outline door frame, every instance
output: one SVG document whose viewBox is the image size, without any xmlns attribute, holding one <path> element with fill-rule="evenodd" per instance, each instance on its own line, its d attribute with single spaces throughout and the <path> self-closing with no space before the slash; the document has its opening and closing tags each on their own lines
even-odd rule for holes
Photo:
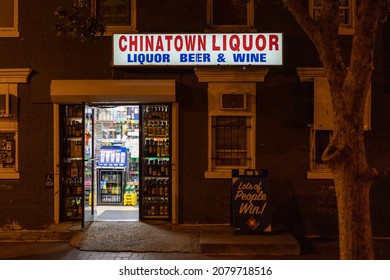
<svg viewBox="0 0 390 280">
<path fill-rule="evenodd" d="M 171 201 L 172 203 L 171 224 L 179 224 L 179 104 L 175 102 L 171 102 L 172 106 L 172 155 L 172 186 Z M 53 152 L 54 187 L 54 223 L 56 224 L 60 223 L 60 213 L 61 209 L 60 198 L 60 138 L 59 140 L 60 130 L 59 107 L 60 103 L 53 103 Z M 155 100 L 155 103 L 159 103 L 159 100 Z M 143 104 L 140 101 L 138 105 Z M 111 103 L 115 103 L 114 99 Z"/>
</svg>

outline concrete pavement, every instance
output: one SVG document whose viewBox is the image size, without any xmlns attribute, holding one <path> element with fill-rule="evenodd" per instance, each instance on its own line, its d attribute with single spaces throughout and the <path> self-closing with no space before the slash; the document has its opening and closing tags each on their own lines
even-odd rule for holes
<svg viewBox="0 0 390 280">
<path fill-rule="evenodd" d="M 304 239 L 298 241 L 291 235 L 284 232 L 270 236 L 235 236 L 230 234 L 229 227 L 181 226 L 179 229 L 175 228 L 175 234 L 182 232 L 199 232 L 199 252 L 167 252 L 163 250 L 159 252 L 145 252 L 123 251 L 119 250 L 113 251 L 99 249 L 91 251 L 80 250 L 70 244 L 83 237 L 84 231 L 78 223 L 67 223 L 50 226 L 47 230 L 37 231 L 16 231 L 0 232 L 0 259 L 39 260 L 124 260 L 152 260 L 165 259 L 170 260 L 174 259 L 191 260 L 233 259 L 298 260 L 315 260 L 338 259 L 338 244 L 336 240 Z M 374 240 L 376 259 L 390 259 L 390 239 Z"/>
</svg>

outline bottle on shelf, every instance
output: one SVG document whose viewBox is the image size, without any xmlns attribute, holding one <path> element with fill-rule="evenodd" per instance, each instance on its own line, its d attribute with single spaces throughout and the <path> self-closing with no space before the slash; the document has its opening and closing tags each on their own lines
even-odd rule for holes
<svg viewBox="0 0 390 280">
<path fill-rule="evenodd" d="M 73 199 L 72 202 L 72 213 L 73 217 L 77 217 L 78 215 L 78 208 L 77 204 L 76 199 Z"/>
<path fill-rule="evenodd" d="M 83 211 L 82 207 L 81 198 L 78 198 L 77 200 L 78 212 L 78 216 L 82 217 L 80 216 L 82 216 L 82 211 Z"/>
</svg>

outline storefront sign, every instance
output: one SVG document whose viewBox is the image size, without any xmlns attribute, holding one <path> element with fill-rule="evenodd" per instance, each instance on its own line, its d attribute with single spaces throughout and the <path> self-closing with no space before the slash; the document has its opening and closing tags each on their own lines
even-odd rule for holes
<svg viewBox="0 0 390 280">
<path fill-rule="evenodd" d="M 113 62 L 114 66 L 166 65 L 179 65 L 183 66 L 200 65 L 283 65 L 282 55 L 283 45 L 281 33 L 240 33 L 236 34 L 113 34 Z"/>
<path fill-rule="evenodd" d="M 251 175 L 238 176 L 233 175 L 232 197 L 233 211 L 233 225 L 235 234 L 257 234 L 271 231 L 271 218 L 270 195 L 268 177 L 263 176 Z"/>
</svg>

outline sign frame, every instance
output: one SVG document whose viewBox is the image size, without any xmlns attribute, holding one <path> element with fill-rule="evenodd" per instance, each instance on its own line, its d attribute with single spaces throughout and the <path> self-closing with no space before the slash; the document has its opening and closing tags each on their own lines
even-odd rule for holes
<svg viewBox="0 0 390 280">
<path fill-rule="evenodd" d="M 256 170 L 245 170 L 244 174 L 239 174 L 239 170 L 232 170 L 232 220 L 234 232 L 235 235 L 251 235 L 269 233 L 272 231 L 271 208 L 271 199 L 268 174 L 267 170 L 262 170 L 260 176 Z"/>
<path fill-rule="evenodd" d="M 197 34 L 113 34 L 113 66 L 221 66 L 225 65 L 230 66 L 238 65 L 243 66 L 255 65 L 258 66 L 283 66 L 283 33 L 199 33 Z"/>
</svg>

